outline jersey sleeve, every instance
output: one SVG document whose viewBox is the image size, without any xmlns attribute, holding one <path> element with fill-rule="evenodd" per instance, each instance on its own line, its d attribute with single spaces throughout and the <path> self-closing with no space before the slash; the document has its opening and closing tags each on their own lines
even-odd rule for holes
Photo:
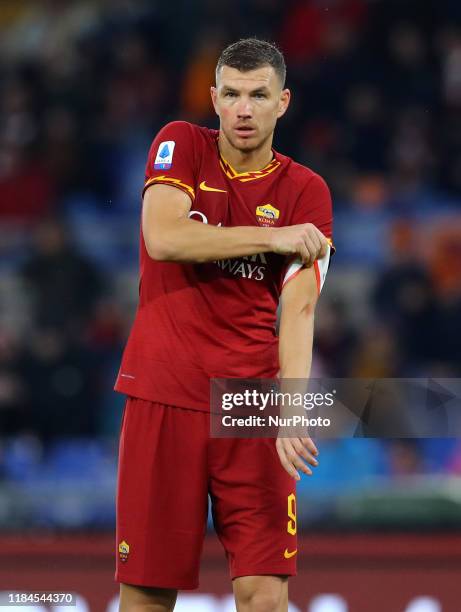
<svg viewBox="0 0 461 612">
<path fill-rule="evenodd" d="M 151 145 L 146 166 L 144 187 L 142 192 L 143 196 L 148 187 L 155 184 L 165 184 L 173 186 L 187 193 L 193 202 L 195 198 L 195 192 L 194 188 L 195 182 L 195 153 L 193 127 L 186 122 L 178 121 L 165 125 L 158 133 Z"/>
<path fill-rule="evenodd" d="M 314 174 L 305 187 L 299 199 L 291 220 L 291 224 L 313 223 L 328 239 L 329 244 L 326 255 L 321 259 L 315 261 L 314 266 L 317 282 L 317 289 L 319 294 L 323 287 L 329 267 L 331 258 L 335 251 L 332 240 L 333 220 L 331 195 L 328 187 L 323 178 L 316 174 Z M 282 287 L 299 273 L 304 266 L 298 257 L 289 261 L 283 278 Z"/>
</svg>

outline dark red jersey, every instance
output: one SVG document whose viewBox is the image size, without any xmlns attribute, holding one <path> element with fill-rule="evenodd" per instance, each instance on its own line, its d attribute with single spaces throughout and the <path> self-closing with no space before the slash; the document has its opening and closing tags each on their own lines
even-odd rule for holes
<svg viewBox="0 0 461 612">
<path fill-rule="evenodd" d="M 207 411 L 209 407 L 209 378 L 266 378 L 275 376 L 279 370 L 276 312 L 283 283 L 302 266 L 288 262 L 286 257 L 268 253 L 198 264 L 184 264 L 154 261 L 148 256 L 141 232 L 140 257 L 141 276 L 139 304 L 116 383 L 116 390 L 131 396 L 172 405 Z M 243 226 L 277 227 L 309 222 L 314 224 L 330 239 L 332 231 L 332 209 L 329 191 L 323 179 L 311 170 L 274 151 L 272 160 L 263 170 L 238 174 L 220 155 L 217 144 L 218 132 L 184 122 L 173 122 L 163 128 L 153 142 L 149 152 L 144 190 L 158 183 L 171 185 L 188 193 L 192 203 L 189 217 L 196 221 L 224 227 Z M 316 261 L 317 283 L 321 284 L 321 270 Z"/>
</svg>

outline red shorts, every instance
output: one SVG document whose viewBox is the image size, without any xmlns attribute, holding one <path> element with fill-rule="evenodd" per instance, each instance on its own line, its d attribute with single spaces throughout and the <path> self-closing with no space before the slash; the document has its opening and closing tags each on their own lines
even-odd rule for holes
<svg viewBox="0 0 461 612">
<path fill-rule="evenodd" d="M 296 531 L 295 482 L 281 466 L 275 446 L 275 440 L 270 438 L 236 439 L 210 437 L 209 413 L 163 405 L 128 397 L 121 427 L 117 497 L 117 559 L 115 580 L 129 584 L 179 589 L 193 589 L 198 587 L 200 558 L 207 524 L 208 500 L 210 496 L 214 527 L 228 557 L 231 578 L 247 575 L 296 575 Z"/>
</svg>

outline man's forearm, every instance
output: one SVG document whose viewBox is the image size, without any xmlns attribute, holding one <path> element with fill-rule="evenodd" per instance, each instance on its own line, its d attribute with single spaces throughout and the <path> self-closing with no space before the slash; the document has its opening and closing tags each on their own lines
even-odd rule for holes
<svg viewBox="0 0 461 612">
<path fill-rule="evenodd" d="M 305 412 L 302 406 L 287 399 L 305 395 L 307 391 L 308 383 L 308 378 L 310 374 L 312 359 L 312 348 L 314 319 L 313 315 L 300 312 L 290 317 L 286 316 L 281 322 L 281 328 L 279 342 L 280 379 L 280 391 L 284 399 L 280 407 L 280 416 L 291 420 L 294 417 L 303 416 Z M 293 437 L 299 437 L 299 428 L 291 426 L 283 426 L 282 432 L 284 436 Z"/>
<path fill-rule="evenodd" d="M 152 242 L 154 246 L 151 250 L 145 241 L 150 256 L 160 261 L 190 262 L 201 263 L 214 260 L 253 255 L 271 250 L 271 228 L 244 226 L 224 228 L 206 224 L 190 219 L 180 219 L 167 228 L 158 228 L 153 231 L 157 234 Z"/>
<path fill-rule="evenodd" d="M 297 255 L 308 268 L 327 249 L 328 245 L 326 238 L 311 222 L 289 226 L 273 227 L 244 226 L 232 227 L 221 227 L 189 218 L 191 203 L 188 196 L 176 188 L 165 185 L 154 185 L 148 189 L 144 196 L 142 214 L 142 230 L 145 246 L 150 257 L 155 260 L 168 262 L 201 263 L 222 259 L 250 256 L 266 252 L 272 252 L 286 256 Z"/>
<path fill-rule="evenodd" d="M 279 349 L 280 377 L 283 379 L 306 379 L 309 377 L 312 363 L 312 353 L 314 322 L 314 313 L 312 308 L 312 311 L 295 313 L 290 314 L 285 312 L 281 322 L 279 340 Z"/>
</svg>

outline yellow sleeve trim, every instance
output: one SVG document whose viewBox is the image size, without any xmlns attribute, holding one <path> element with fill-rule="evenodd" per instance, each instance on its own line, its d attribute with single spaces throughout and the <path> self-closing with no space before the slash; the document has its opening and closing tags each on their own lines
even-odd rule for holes
<svg viewBox="0 0 461 612">
<path fill-rule="evenodd" d="M 144 190 L 149 186 L 154 183 L 158 183 L 170 185 L 177 187 L 189 194 L 193 201 L 195 198 L 195 193 L 194 189 L 190 186 L 184 183 L 179 179 L 174 178 L 161 175 L 162 176 L 153 177 L 147 180 L 144 186 Z"/>
</svg>

